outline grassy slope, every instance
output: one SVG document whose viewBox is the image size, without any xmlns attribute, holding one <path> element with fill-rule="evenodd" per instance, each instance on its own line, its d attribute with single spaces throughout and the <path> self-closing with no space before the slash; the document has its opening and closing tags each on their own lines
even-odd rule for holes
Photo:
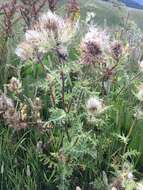
<svg viewBox="0 0 143 190">
<path fill-rule="evenodd" d="M 124 6 L 120 6 L 120 8 L 115 6 L 111 3 L 105 2 L 104 0 L 104 2 L 100 0 L 80 0 L 81 8 L 81 14 L 84 18 L 85 16 L 87 11 L 92 11 L 96 13 L 96 20 L 97 24 L 104 24 L 106 19 L 107 25 L 112 26 L 117 26 L 123 22 L 123 18 L 125 19 L 129 11 L 129 15 L 130 19 L 135 21 L 139 27 L 143 29 L 143 20 L 142 22 L 143 16 L 143 10 L 134 9 L 132 8 L 128 8 Z M 62 5 L 65 2 L 67 2 L 67 0 L 63 0 L 62 3 L 63 1 Z"/>
</svg>

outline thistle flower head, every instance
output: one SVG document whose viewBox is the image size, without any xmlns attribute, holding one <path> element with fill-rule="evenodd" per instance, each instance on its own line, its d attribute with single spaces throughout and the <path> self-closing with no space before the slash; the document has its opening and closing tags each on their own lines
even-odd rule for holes
<svg viewBox="0 0 143 190">
<path fill-rule="evenodd" d="M 104 54 L 107 49 L 108 43 L 109 38 L 108 35 L 106 35 L 105 31 L 102 31 L 96 28 L 91 28 L 87 34 L 86 34 L 81 43 L 81 63 L 89 65 L 97 63 L 95 62 L 101 63 L 104 59 Z"/>
<path fill-rule="evenodd" d="M 88 99 L 87 104 L 87 106 L 86 104 L 89 113 L 94 114 L 99 114 L 103 111 L 104 107 L 102 100 L 101 100 L 97 97 L 92 97 Z"/>
<path fill-rule="evenodd" d="M 18 47 L 15 52 L 22 60 L 26 60 L 35 57 L 33 56 L 37 53 L 43 54 L 47 53 L 51 50 L 55 49 L 58 44 L 61 44 L 69 42 L 74 35 L 77 29 L 77 22 L 75 23 L 68 19 L 64 19 L 60 17 L 54 13 L 50 12 L 47 13 L 42 15 L 29 31 L 28 29 L 25 34 L 25 41 L 21 43 Z"/>
<path fill-rule="evenodd" d="M 40 30 L 46 30 L 48 32 L 53 31 L 51 32 L 55 32 L 55 33 L 64 26 L 64 19 L 61 17 L 60 17 L 54 13 L 53 13 L 49 11 L 49 13 L 48 11 L 45 15 L 44 13 L 41 17 L 40 16 L 37 23 L 34 27 Z"/>
<path fill-rule="evenodd" d="M 100 45 L 100 46 L 103 51 L 108 47 L 109 47 L 109 37 L 105 30 L 102 30 L 96 27 L 92 28 L 90 28 L 88 33 L 85 35 L 84 42 L 95 42 Z"/>
<path fill-rule="evenodd" d="M 116 61 L 120 61 L 119 60 L 121 56 L 123 51 L 123 47 L 121 42 L 117 41 L 116 41 L 112 43 L 111 46 L 111 53 L 113 57 Z"/>
<path fill-rule="evenodd" d="M 9 84 L 8 83 L 8 87 L 10 91 L 19 93 L 21 90 L 22 84 L 21 83 L 17 78 L 13 77 L 12 77 Z"/>
</svg>

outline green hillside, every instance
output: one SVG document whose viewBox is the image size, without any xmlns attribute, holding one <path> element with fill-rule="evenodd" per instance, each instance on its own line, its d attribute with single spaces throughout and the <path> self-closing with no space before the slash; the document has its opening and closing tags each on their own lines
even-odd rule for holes
<svg viewBox="0 0 143 190">
<path fill-rule="evenodd" d="M 87 12 L 90 11 L 96 13 L 96 23 L 99 24 L 103 24 L 107 21 L 107 25 L 115 27 L 119 25 L 122 25 L 124 20 L 128 17 L 130 18 L 128 19 L 135 21 L 138 26 L 143 29 L 143 10 L 133 9 L 135 8 L 129 8 L 122 5 L 124 4 L 111 3 L 100 0 L 80 0 L 81 10 L 81 16 L 84 17 L 85 17 Z M 63 0 L 62 3 L 63 5 L 66 1 L 67 3 L 67 0 Z"/>
</svg>

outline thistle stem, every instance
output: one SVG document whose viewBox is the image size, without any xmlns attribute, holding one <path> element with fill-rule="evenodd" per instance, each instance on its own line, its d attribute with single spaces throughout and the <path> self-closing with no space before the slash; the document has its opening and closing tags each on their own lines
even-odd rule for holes
<svg viewBox="0 0 143 190">
<path fill-rule="evenodd" d="M 61 71 L 61 75 L 62 85 L 62 100 L 63 108 L 65 108 L 65 91 L 64 93 L 65 89 L 65 86 L 64 75 L 63 71 Z"/>
<path fill-rule="evenodd" d="M 137 120 L 138 119 L 135 119 L 132 124 L 130 128 L 126 137 L 128 139 L 129 139 L 132 133 L 135 126 L 136 126 Z M 124 149 L 123 153 L 127 152 L 126 151 L 126 150 L 128 143 L 126 143 L 124 147 Z"/>
<path fill-rule="evenodd" d="M 57 105 L 56 104 L 56 102 L 54 92 L 52 84 L 50 88 L 51 94 L 51 98 L 53 106 Z"/>
</svg>

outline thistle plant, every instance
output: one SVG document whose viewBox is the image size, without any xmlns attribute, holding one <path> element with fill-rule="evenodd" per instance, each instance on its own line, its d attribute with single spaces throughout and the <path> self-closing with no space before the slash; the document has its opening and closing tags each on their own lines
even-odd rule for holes
<svg viewBox="0 0 143 190">
<path fill-rule="evenodd" d="M 132 138 L 142 120 L 143 112 L 142 104 L 143 98 L 142 75 L 142 61 L 137 59 L 137 66 L 136 71 L 130 71 L 128 65 L 131 57 L 132 47 L 128 39 L 125 41 L 121 38 L 121 34 L 117 34 L 94 24 L 85 31 L 83 36 L 79 35 L 82 29 L 80 25 L 80 9 L 79 4 L 75 1 L 69 1 L 66 10 L 65 16 L 58 15 L 55 11 L 56 5 L 58 1 L 47 1 L 50 9 L 46 12 L 39 15 L 37 11 L 35 16 L 31 16 L 32 12 L 30 10 L 37 5 L 35 1 L 25 0 L 25 6 L 29 6 L 28 2 L 32 2 L 28 15 L 25 8 L 22 13 L 28 25 L 23 38 L 15 50 L 15 56 L 18 63 L 16 67 L 16 72 L 12 73 L 1 89 L 0 100 L 0 117 L 3 129 L 1 145 L 10 146 L 6 151 L 2 148 L 3 155 L 0 158 L 1 170 L 5 175 L 0 176 L 2 189 L 8 189 L 17 188 L 16 184 L 19 184 L 18 188 L 35 189 L 40 189 L 79 190 L 83 189 L 98 190 L 121 190 L 142 190 L 142 181 L 138 178 L 137 171 L 142 153 L 132 145 L 134 139 Z M 6 162 L 5 158 L 9 150 L 10 149 L 11 162 Z M 9 176 L 9 171 L 4 168 L 9 168 L 16 183 Z M 24 178 L 19 183 L 19 176 Z M 3 137 L 6 134 L 7 140 Z M 6 183 L 8 178 L 10 182 Z M 15 169 L 17 173 L 15 176 Z M 10 165 L 13 164 L 14 168 Z"/>
</svg>

